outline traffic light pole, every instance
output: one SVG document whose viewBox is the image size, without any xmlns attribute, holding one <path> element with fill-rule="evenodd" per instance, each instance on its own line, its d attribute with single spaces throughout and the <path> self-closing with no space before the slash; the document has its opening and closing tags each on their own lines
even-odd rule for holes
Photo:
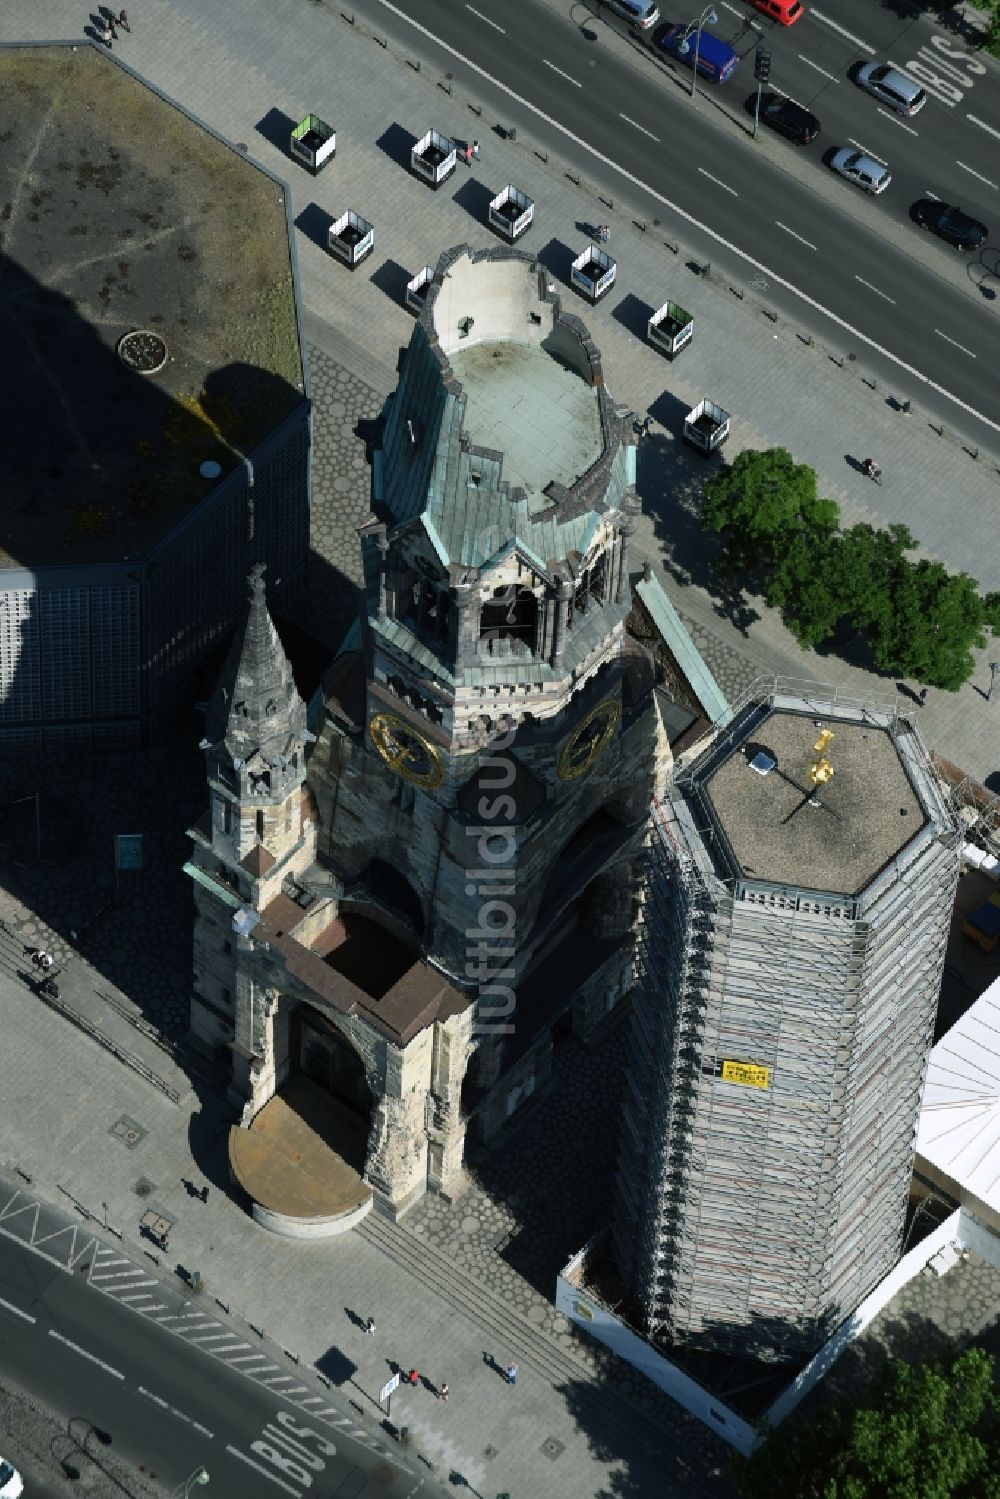
<svg viewBox="0 0 1000 1499">
<path fill-rule="evenodd" d="M 754 75 L 757 82 L 753 131 L 753 139 L 757 138 L 762 87 L 764 83 L 768 81 L 770 72 L 771 54 L 763 46 L 758 46 L 755 53 L 755 62 Z"/>
</svg>

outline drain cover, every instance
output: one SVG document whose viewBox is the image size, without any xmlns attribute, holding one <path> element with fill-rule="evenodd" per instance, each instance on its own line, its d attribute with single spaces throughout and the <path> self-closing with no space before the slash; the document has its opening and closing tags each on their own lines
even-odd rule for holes
<svg viewBox="0 0 1000 1499">
<path fill-rule="evenodd" d="M 119 342 L 117 350 L 119 357 L 127 367 L 138 373 L 149 375 L 159 372 L 167 361 L 167 347 L 164 340 L 160 335 L 149 330 L 139 329 L 125 334 Z"/>
</svg>

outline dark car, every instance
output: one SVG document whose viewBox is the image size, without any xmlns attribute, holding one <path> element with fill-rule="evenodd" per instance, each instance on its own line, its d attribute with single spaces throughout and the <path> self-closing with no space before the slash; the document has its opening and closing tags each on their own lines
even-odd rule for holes
<svg viewBox="0 0 1000 1499">
<path fill-rule="evenodd" d="M 766 124 L 797 144 L 810 144 L 820 132 L 820 123 L 817 117 L 802 106 L 787 98 L 776 94 L 767 94 L 762 104 L 761 118 Z"/>
<path fill-rule="evenodd" d="M 921 226 L 930 230 L 963 252 L 979 250 L 987 240 L 988 231 L 985 225 L 956 207 L 939 201 L 925 200 L 916 205 L 915 216 Z"/>
</svg>

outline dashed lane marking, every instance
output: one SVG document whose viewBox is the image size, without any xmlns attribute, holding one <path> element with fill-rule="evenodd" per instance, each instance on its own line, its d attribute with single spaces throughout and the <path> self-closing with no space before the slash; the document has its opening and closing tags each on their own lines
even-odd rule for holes
<svg viewBox="0 0 1000 1499">
<path fill-rule="evenodd" d="M 125 1375 L 89 1351 L 53 1329 L 49 1329 L 48 1335 L 61 1343 L 68 1348 L 96 1365 L 119 1380 L 124 1381 Z"/>
</svg>

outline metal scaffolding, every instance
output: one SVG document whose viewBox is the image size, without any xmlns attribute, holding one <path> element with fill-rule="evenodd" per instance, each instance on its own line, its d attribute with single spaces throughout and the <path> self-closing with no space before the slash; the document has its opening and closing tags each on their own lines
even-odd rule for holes
<svg viewBox="0 0 1000 1499">
<path fill-rule="evenodd" d="M 854 898 L 758 881 L 734 869 L 719 822 L 709 823 L 700 789 L 707 774 L 759 722 L 769 703 L 751 694 L 723 733 L 677 776 L 665 802 L 652 807 L 642 901 L 627 1097 L 620 1145 L 614 1242 L 618 1266 L 641 1306 L 648 1335 L 761 1357 L 811 1353 L 885 1275 L 898 1258 L 911 1173 L 915 1126 L 933 1026 L 957 877 L 960 834 L 953 808 L 932 776 L 925 749 L 904 720 L 881 716 L 921 803 L 925 824 Z M 826 721 L 871 709 L 821 702 Z"/>
</svg>

